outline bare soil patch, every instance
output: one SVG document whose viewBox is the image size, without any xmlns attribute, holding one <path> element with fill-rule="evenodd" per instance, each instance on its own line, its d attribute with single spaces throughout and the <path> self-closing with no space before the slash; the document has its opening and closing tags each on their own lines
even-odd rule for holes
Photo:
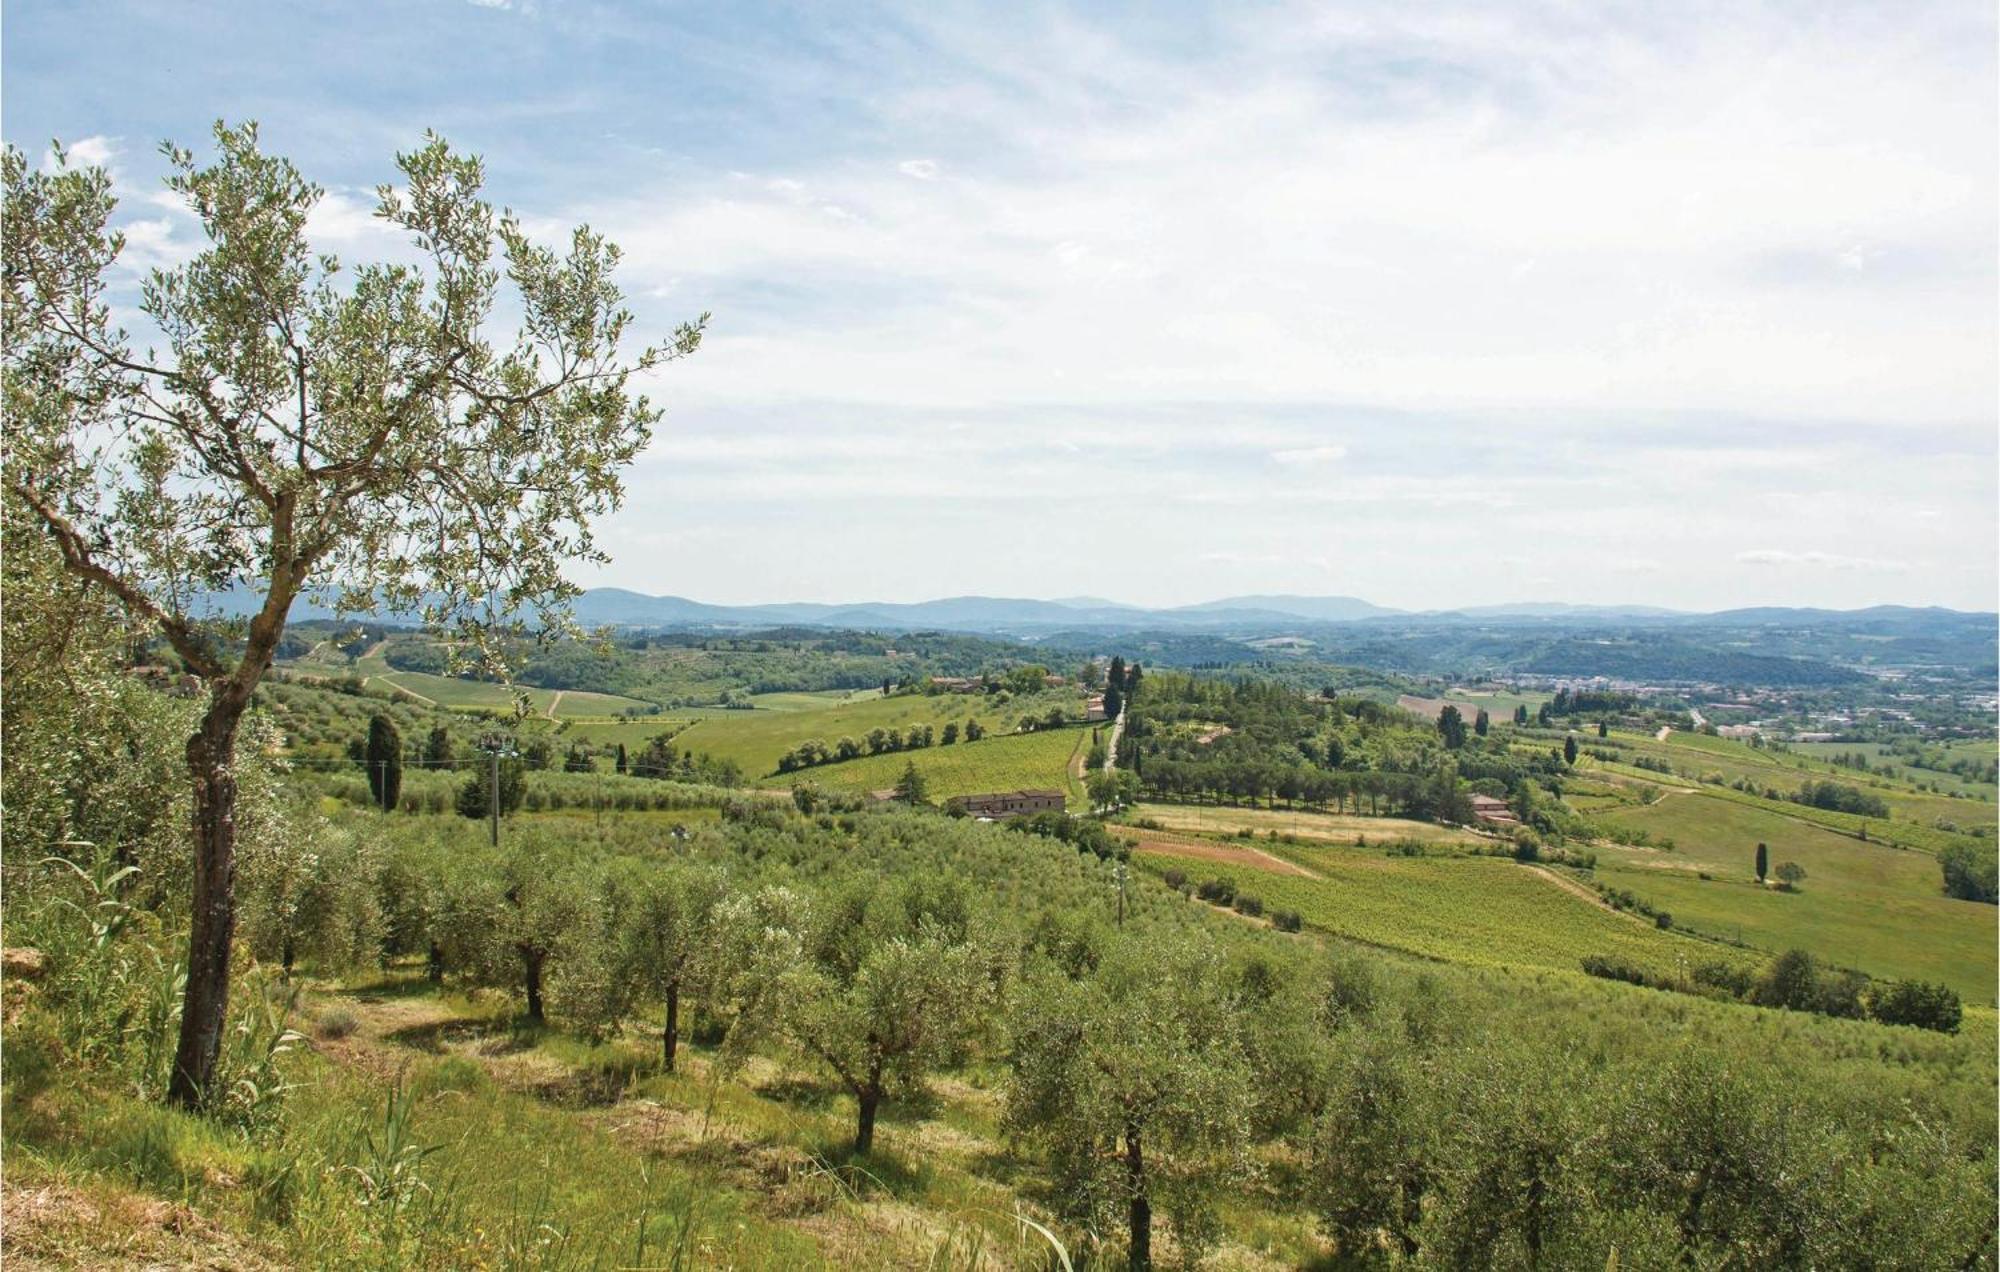
<svg viewBox="0 0 2000 1272">
<path fill-rule="evenodd" d="M 1127 828 L 1115 828 L 1136 839 L 1133 851 L 1206 860 L 1274 873 L 1319 878 L 1317 873 L 1253 846 L 1220 843 L 1215 841 L 1162 836 L 1155 832 L 1135 832 Z"/>
</svg>

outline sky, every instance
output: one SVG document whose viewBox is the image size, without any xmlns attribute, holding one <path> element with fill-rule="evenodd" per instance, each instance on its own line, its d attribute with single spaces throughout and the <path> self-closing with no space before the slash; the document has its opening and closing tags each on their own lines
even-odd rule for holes
<svg viewBox="0 0 2000 1272">
<path fill-rule="evenodd" d="M 1994 6 L 1970 2 L 1592 4 L 714 5 L 462 0 L 267 5 L 11 0 L 0 37 L 0 132 L 33 154 L 57 138 L 116 177 L 130 273 L 187 258 L 199 230 L 160 188 L 160 140 L 202 147 L 214 119 L 248 120 L 328 192 L 310 223 L 316 244 L 354 262 L 401 250 L 371 213 L 375 189 L 429 128 L 487 160 L 488 194 L 549 240 L 586 221 L 625 249 L 621 277 L 645 338 L 709 311 L 704 347 L 645 386 L 667 412 L 602 540 L 614 559 L 575 580 L 720 603 L 1087 595 L 1161 606 L 1254 592 L 1352 596 L 1414 609 L 1535 600 L 1715 609 L 1749 604 L 1999 606 L 2000 106 Z"/>
</svg>

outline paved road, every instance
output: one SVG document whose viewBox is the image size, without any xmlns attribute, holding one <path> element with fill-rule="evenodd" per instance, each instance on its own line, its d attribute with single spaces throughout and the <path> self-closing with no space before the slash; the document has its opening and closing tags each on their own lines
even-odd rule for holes
<svg viewBox="0 0 2000 1272">
<path fill-rule="evenodd" d="M 1121 707 L 1120 715 L 1114 720 L 1107 750 L 1107 755 L 1103 765 L 1103 771 L 1107 773 L 1114 771 L 1117 750 L 1125 719 L 1125 712 Z"/>
</svg>

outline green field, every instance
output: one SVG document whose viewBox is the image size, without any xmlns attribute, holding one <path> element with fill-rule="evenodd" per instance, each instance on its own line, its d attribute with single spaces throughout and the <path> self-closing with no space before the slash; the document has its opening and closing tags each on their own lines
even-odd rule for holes
<svg viewBox="0 0 2000 1272">
<path fill-rule="evenodd" d="M 1829 742 L 1825 743 L 1787 743 L 1790 752 L 1825 762 L 1841 755 L 1861 755 L 1872 765 L 1886 763 L 1898 770 L 1898 780 L 1924 784 L 1934 783 L 1944 790 L 1977 799 L 1994 800 L 1996 792 L 1993 784 L 1971 780 L 1959 774 L 1915 766 L 1907 756 L 1893 753 L 1884 744 L 1869 742 Z M 1952 759 L 1969 759 L 1992 762 L 1997 745 L 1992 741 L 1962 740 L 1935 745 Z M 1837 772 L 1852 772 L 1835 767 Z"/>
<path fill-rule="evenodd" d="M 1071 774 L 1076 761 L 1090 745 L 1090 728 L 1071 728 L 984 738 L 977 742 L 933 747 L 873 756 L 819 766 L 768 779 L 766 784 L 788 786 L 806 780 L 834 789 L 863 792 L 892 788 L 912 761 L 926 780 L 928 797 L 934 802 L 959 795 L 1039 788 L 1064 790 L 1072 808 L 1081 806 L 1085 797 L 1080 782 Z"/>
<path fill-rule="evenodd" d="M 815 711 L 845 703 L 882 698 L 880 689 L 863 689 L 792 692 L 776 692 L 750 695 L 749 700 L 757 710 L 785 712 Z"/>
<path fill-rule="evenodd" d="M 1789 795 L 1807 780 L 1836 780 L 1882 797 L 1897 820 L 1928 827 L 1940 819 L 1965 826 L 1994 826 L 2000 818 L 2000 806 L 1988 802 L 1912 790 L 1907 784 L 1847 770 L 1813 757 L 1758 748 L 1733 740 L 1675 731 L 1663 742 L 1650 736 L 1614 731 L 1612 737 L 1634 754 L 1662 760 L 1696 780 L 1708 775 L 1718 776 L 1726 783 L 1744 779 Z"/>
<path fill-rule="evenodd" d="M 619 716 L 629 710 L 649 710 L 652 704 L 620 696 L 579 691 L 562 691 L 475 681 L 426 673 L 395 670 L 382 658 L 379 645 L 351 663 L 344 658 L 324 656 L 319 650 L 288 665 L 298 676 L 356 677 L 368 687 L 393 689 L 411 701 L 450 710 L 509 712 L 525 694 L 531 713 L 561 719 Z"/>
<path fill-rule="evenodd" d="M 1059 704 L 1079 716 L 1082 704 L 1076 694 L 1039 694 L 1002 703 L 983 695 L 899 695 L 887 698 L 822 699 L 819 709 L 804 709 L 801 701 L 817 695 L 786 694 L 784 709 L 708 713 L 675 737 L 679 748 L 738 763 L 751 780 L 776 779 L 780 757 L 813 737 L 832 745 L 844 736 L 861 740 L 874 728 L 906 730 L 929 723 L 940 730 L 948 723 L 977 718 L 990 734 L 980 745 L 1015 732 L 1023 717 L 1037 717 Z M 630 747 L 668 726 L 663 719 L 579 726 L 572 730 L 573 736 L 599 743 L 623 741 Z"/>
<path fill-rule="evenodd" d="M 1743 961 L 1742 951 L 1655 928 L 1650 921 L 1612 912 L 1567 890 L 1542 871 L 1501 859 L 1474 857 L 1393 857 L 1371 850 L 1328 846 L 1271 848 L 1275 853 L 1321 876 L 1312 878 L 1226 864 L 1178 853 L 1166 843 L 1142 856 L 1152 869 L 1177 864 L 1194 882 L 1219 876 L 1233 878 L 1240 892 L 1256 893 L 1266 907 L 1295 910 L 1313 927 L 1366 943 L 1465 964 L 1551 968 L 1580 974 L 1580 960 L 1589 955 L 1614 956 L 1665 974 L 1714 960 Z"/>
<path fill-rule="evenodd" d="M 1651 805 L 1614 808 L 1594 814 L 1600 822 L 1674 840 L 1673 852 L 1598 845 L 1598 875 L 1605 884 L 1623 888 L 1672 913 L 1678 923 L 1775 951 L 1796 947 L 1879 977 L 1910 977 L 1948 983 L 1972 1002 L 1993 1003 L 1996 990 L 1996 907 L 1944 897 L 1938 864 L 1930 854 L 1866 842 L 1783 814 L 1737 802 L 1707 788 L 1671 794 Z M 1799 892 L 1789 894 L 1755 884 L 1753 851 L 1757 842 L 1769 844 L 1771 865 L 1793 860 L 1809 873 Z"/>
<path fill-rule="evenodd" d="M 1510 690 L 1454 688 L 1446 693 L 1425 696 L 1401 695 L 1395 704 L 1427 720 L 1434 720 L 1446 704 L 1457 705 L 1469 728 L 1480 710 L 1487 710 L 1491 724 L 1510 723 L 1518 706 L 1526 706 L 1531 715 L 1553 695 L 1532 691 L 1519 692 Z"/>
<path fill-rule="evenodd" d="M 1379 845 L 1398 839 L 1415 839 L 1430 843 L 1470 843 L 1487 842 L 1479 836 L 1455 827 L 1398 818 L 1276 810 L 1172 804 L 1138 804 L 1130 809 L 1131 818 L 1147 820 L 1169 830 L 1228 835 L 1247 829 L 1263 835 L 1273 831 L 1299 839 L 1320 842 L 1352 844 L 1360 838 Z"/>
</svg>

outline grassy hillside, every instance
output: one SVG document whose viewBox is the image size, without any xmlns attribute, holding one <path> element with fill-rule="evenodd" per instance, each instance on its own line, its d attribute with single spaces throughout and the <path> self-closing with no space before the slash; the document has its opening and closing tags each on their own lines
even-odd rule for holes
<svg viewBox="0 0 2000 1272">
<path fill-rule="evenodd" d="M 1677 775 L 1696 781 L 1713 776 L 1725 784 L 1743 780 L 1790 795 L 1806 780 L 1836 780 L 1881 797 L 1897 821 L 1928 829 L 1941 820 L 1968 827 L 2000 825 L 2000 805 L 1989 799 L 1959 798 L 1915 790 L 1906 782 L 1856 773 L 1812 756 L 1753 747 L 1735 740 L 1678 732 L 1670 733 L 1666 739 L 1614 731 L 1611 740 L 1625 753 L 1669 764 Z"/>
<path fill-rule="evenodd" d="M 422 672 L 396 670 L 383 659 L 378 645 L 351 662 L 323 647 L 286 665 L 298 677 L 358 678 L 367 687 L 389 689 L 420 705 L 463 711 L 512 711 L 518 698 L 525 695 L 532 713 L 559 719 L 618 716 L 627 711 L 652 710 L 652 704 L 628 697 L 576 691 L 557 691 L 468 680 Z"/>
<path fill-rule="evenodd" d="M 1091 731 L 1086 727 L 982 738 L 979 742 L 880 755 L 820 766 L 770 779 L 772 783 L 787 786 L 804 779 L 838 790 L 864 792 L 893 788 L 909 762 L 915 764 L 926 780 L 929 798 L 936 802 L 957 795 L 1035 788 L 1063 789 L 1073 809 L 1082 806 L 1085 796 L 1074 770 L 1090 743 Z"/>
<path fill-rule="evenodd" d="M 802 708 L 798 695 L 786 695 L 782 710 L 728 711 L 707 715 L 675 736 L 677 747 L 737 763 L 752 780 L 778 780 L 778 758 L 808 739 L 817 738 L 831 745 L 844 736 L 863 740 L 873 728 L 906 730 L 929 723 L 939 730 L 948 723 L 977 719 L 991 735 L 980 744 L 1014 732 L 1024 718 L 1038 718 L 1057 705 L 1080 717 L 1081 697 L 1073 693 L 1048 693 L 999 701 L 997 696 L 911 694 L 832 701 L 817 708 Z M 589 739 L 624 740 L 630 747 L 662 726 L 637 722 L 614 726 L 603 724 L 579 725 L 573 733 Z M 827 784 L 855 785 L 843 779 L 825 778 Z M 830 772 L 834 765 L 814 772 Z"/>
<path fill-rule="evenodd" d="M 1651 921 L 1611 911 L 1543 869 L 1494 858 L 1389 856 L 1377 850 L 1330 846 L 1265 845 L 1275 857 L 1311 872 L 1303 875 L 1245 854 L 1236 862 L 1219 862 L 1197 851 L 1162 842 L 1142 849 L 1142 857 L 1155 871 L 1178 865 L 1192 882 L 1227 876 L 1241 893 L 1255 893 L 1268 909 L 1295 910 L 1312 928 L 1373 945 L 1465 964 L 1545 968 L 1574 973 L 1587 955 L 1613 956 L 1667 974 L 1680 965 L 1711 961 L 1746 961 L 1740 951 L 1656 928 Z"/>
<path fill-rule="evenodd" d="M 1600 845 L 1598 873 L 1606 884 L 1625 888 L 1672 913 L 1680 923 L 1775 950 L 1796 946 L 1881 977 L 1918 977 L 1950 984 L 1972 1001 L 1993 1003 L 1996 983 L 1996 907 L 1943 896 L 1937 862 L 1930 854 L 1866 842 L 1787 816 L 1698 791 L 1668 793 L 1653 804 L 1611 808 L 1596 814 L 1602 823 L 1673 840 L 1673 851 Z M 1790 894 L 1756 884 L 1753 853 L 1758 842 L 1769 844 L 1771 866 L 1792 860 L 1809 872 L 1800 891 Z"/>
<path fill-rule="evenodd" d="M 659 1066 L 658 1003 L 643 1000 L 600 1042 L 569 1026 L 572 983 L 559 979 L 550 1024 L 526 1023 L 506 989 L 430 984 L 417 960 L 348 974 L 304 968 L 293 1023 L 305 1037 L 276 1061 L 288 1092 L 249 1124 L 171 1112 L 143 1095 L 104 1044 L 69 1050 L 73 1004 L 14 984 L 6 1086 L 7 1260 L 22 1267 L 123 1266 L 990 1268 L 1045 1266 L 1051 1246 L 1017 1214 L 1049 1227 L 1083 1267 L 1122 1265 L 1118 1235 L 1066 1223 L 1043 1156 L 1004 1122 L 1016 1079 L 997 1035 L 885 1105 L 874 1150 L 852 1152 L 853 1099 L 812 1056 L 771 1036 L 742 1052 L 687 1038 L 675 1073 Z M 1960 1262 L 1990 1203 L 1994 1013 L 1974 1011 L 1955 1036 L 1710 1001 L 1592 980 L 1563 963 L 1576 948 L 1662 965 L 1707 948 L 1597 909 L 1510 861 L 1381 857 L 1344 848 L 1279 849 L 1318 880 L 1229 866 L 1241 885 L 1308 914 L 1308 930 L 1293 937 L 1171 893 L 1152 877 L 1172 860 L 1151 858 L 1132 883 L 1130 928 L 1112 926 L 1110 865 L 1030 835 L 898 814 L 852 835 L 805 826 L 699 834 L 686 850 L 816 892 L 852 872 L 882 888 L 923 875 L 952 876 L 1008 935 L 1069 933 L 1110 949 L 1119 932 L 1209 941 L 1246 1014 L 1245 1053 L 1268 1065 L 1292 1030 L 1332 1067 L 1307 1081 L 1338 1110 L 1374 1075 L 1409 1142 L 1340 1141 L 1370 1169 L 1403 1159 L 1427 1172 L 1430 1205 L 1464 1205 L 1491 1172 L 1527 1163 L 1512 1133 L 1565 1171 L 1562 1204 L 1608 1225 L 1570 1237 L 1573 1266 L 1671 1266 L 1673 1249 L 1580 1197 L 1620 1185 L 1604 1152 L 1650 1167 L 1747 1151 L 1783 1174 L 1753 1190 L 1776 1215 L 1735 1198 L 1717 1241 L 1762 1241 L 1793 1212 L 1832 1206 L 1842 1221 L 1812 1220 L 1815 1237 L 1858 1224 L 1845 1254 L 1894 1236 L 1918 1267 Z M 1240 1166 L 1201 1177 L 1221 1232 L 1205 1266 L 1239 1272 L 1337 1264 L 1341 1256 L 1318 1213 L 1319 1176 L 1298 1170 L 1311 1129 L 1259 1134 Z M 619 819 L 611 851 L 653 856 L 647 824 Z M 1343 1005 L 1337 1024 L 1315 1025 L 1307 1008 L 1332 988 Z M 1158 1217 L 1156 1256 L 1175 1259 L 1177 1232 Z M 1681 1185 L 1648 1218 L 1670 1235 Z M 74 917 L 60 908 L 31 918 L 40 938 Z M 250 1021 L 266 983 L 242 994 L 233 1019 Z M 1694 1090 L 1718 1112 L 1689 1126 Z M 1471 1260 L 1437 1253 L 1422 1263 L 1458 1267 Z"/>
</svg>

